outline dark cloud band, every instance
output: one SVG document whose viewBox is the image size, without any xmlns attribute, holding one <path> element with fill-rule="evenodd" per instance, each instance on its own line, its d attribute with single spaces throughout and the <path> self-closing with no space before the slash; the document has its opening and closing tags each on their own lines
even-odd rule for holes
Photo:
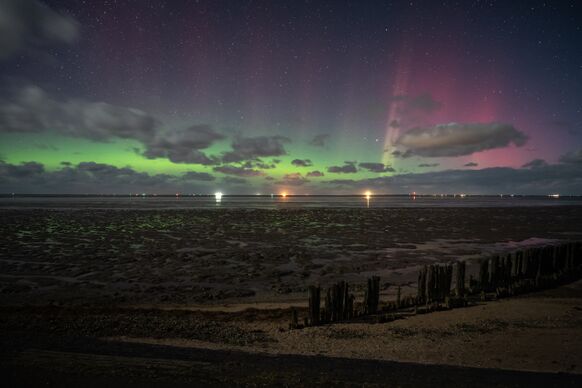
<svg viewBox="0 0 582 388">
<path fill-rule="evenodd" d="M 518 147 L 524 146 L 528 138 L 525 134 L 511 125 L 498 123 L 484 124 L 469 124 L 449 123 L 426 128 L 414 128 L 403 133 L 396 141 L 396 145 L 402 147 L 407 151 L 394 155 L 397 156 L 408 157 L 413 155 L 425 157 L 452 157 L 470 155 L 476 152 L 506 147 L 512 144 Z"/>
</svg>

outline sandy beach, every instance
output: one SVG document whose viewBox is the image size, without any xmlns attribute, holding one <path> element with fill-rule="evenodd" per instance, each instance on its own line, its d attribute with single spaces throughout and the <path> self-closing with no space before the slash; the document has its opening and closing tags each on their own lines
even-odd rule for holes
<svg viewBox="0 0 582 388">
<path fill-rule="evenodd" d="M 259 386 L 282 385 L 305 386 L 476 386 L 579 386 L 582 381 L 582 281 L 555 289 L 466 308 L 414 316 L 388 323 L 344 323 L 294 330 L 288 330 L 290 309 L 250 309 L 226 312 L 200 309 L 172 309 L 48 307 L 1 308 L 2 372 L 15 382 L 36 385 L 54 382 L 74 384 L 107 384 L 113 386 L 155 386 L 196 384 L 208 386 L 231 384 Z"/>
</svg>

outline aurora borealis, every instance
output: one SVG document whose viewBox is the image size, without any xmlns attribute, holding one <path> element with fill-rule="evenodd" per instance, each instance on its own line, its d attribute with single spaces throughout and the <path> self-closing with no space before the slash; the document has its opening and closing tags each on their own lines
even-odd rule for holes
<svg viewBox="0 0 582 388">
<path fill-rule="evenodd" d="M 1 0 L 0 9 L 0 193 L 59 193 L 172 192 L 248 194 L 286 191 L 292 193 L 359 193 L 369 189 L 377 193 L 440 192 L 547 194 L 582 194 L 582 6 L 579 2 L 403 1 L 66 1 Z"/>
</svg>

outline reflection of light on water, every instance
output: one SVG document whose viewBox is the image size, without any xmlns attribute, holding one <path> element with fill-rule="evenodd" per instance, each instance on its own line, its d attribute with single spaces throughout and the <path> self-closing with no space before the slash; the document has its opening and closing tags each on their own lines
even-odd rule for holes
<svg viewBox="0 0 582 388">
<path fill-rule="evenodd" d="M 370 191 L 366 191 L 364 194 L 366 199 L 367 208 L 371 207 L 370 206 L 370 201 L 372 194 Z"/>
<path fill-rule="evenodd" d="M 221 202 L 221 201 L 223 194 L 220 192 L 216 192 L 215 194 L 215 198 L 216 202 Z"/>
</svg>

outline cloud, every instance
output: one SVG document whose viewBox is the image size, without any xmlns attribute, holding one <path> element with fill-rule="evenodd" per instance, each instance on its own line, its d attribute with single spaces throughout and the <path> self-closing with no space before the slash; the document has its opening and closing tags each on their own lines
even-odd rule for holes
<svg viewBox="0 0 582 388">
<path fill-rule="evenodd" d="M 477 167 L 478 165 L 478 163 L 473 162 L 469 162 L 465 164 L 464 163 L 464 167 Z"/>
<path fill-rule="evenodd" d="M 286 155 L 287 153 L 283 145 L 292 141 L 288 138 L 283 136 L 269 136 L 247 137 L 237 136 L 232 143 L 232 151 L 227 152 L 223 155 L 222 160 L 227 163 L 244 161 L 247 160 L 253 160 L 262 157 L 270 157 Z"/>
<path fill-rule="evenodd" d="M 364 189 L 374 189 L 379 192 L 398 194 L 414 191 L 422 193 L 459 193 L 459 192 L 496 195 L 501 193 L 534 194 L 542 195 L 554 192 L 579 195 L 582 191 L 582 170 L 575 164 L 560 163 L 531 169 L 527 168 L 516 169 L 507 167 L 502 167 L 479 169 L 449 170 L 412 174 L 412 173 L 358 180 L 348 179 L 323 181 L 330 186 L 333 186 L 348 192 Z"/>
<path fill-rule="evenodd" d="M 394 172 L 395 170 L 390 166 L 385 165 L 382 163 L 362 162 L 363 163 L 359 163 L 359 167 L 367 170 L 371 172 L 379 173 L 388 172 Z"/>
<path fill-rule="evenodd" d="M 201 172 L 190 171 L 185 173 L 182 177 L 184 180 L 205 181 L 213 181 L 216 179 L 213 175 L 208 173 L 202 172 Z"/>
<path fill-rule="evenodd" d="M 265 163 L 260 160 L 255 163 L 256 168 L 265 169 L 271 169 L 276 168 L 276 164 L 274 161 L 271 163 Z"/>
<path fill-rule="evenodd" d="M 275 162 L 271 163 L 267 163 L 263 162 L 260 158 L 255 160 L 250 160 L 242 162 L 241 161 L 240 167 L 246 168 L 249 169 L 255 168 L 264 169 L 271 169 L 276 168 L 276 166 Z"/>
<path fill-rule="evenodd" d="M 159 158 L 166 158 L 175 163 L 187 163 L 209 165 L 219 164 L 218 158 L 214 157 L 209 157 L 199 150 L 207 148 L 217 141 L 225 138 L 224 135 L 218 133 L 211 127 L 207 125 L 195 125 L 182 130 L 169 131 L 156 135 L 152 139 L 145 142 L 146 148 L 142 155 L 150 159 Z"/>
<path fill-rule="evenodd" d="M 217 179 L 212 174 L 190 171 L 181 176 L 166 174 L 151 174 L 136 171 L 130 167 L 118 167 L 106 164 L 93 162 L 84 162 L 74 165 L 70 163 L 62 164 L 57 170 L 47 170 L 44 165 L 36 162 L 28 162 L 20 164 L 11 164 L 0 160 L 0 193 L 63 194 L 84 194 L 88 193 L 101 194 L 112 194 L 147 193 L 170 194 L 178 192 L 189 192 L 213 193 L 216 188 L 213 182 Z M 223 177 L 221 181 L 221 189 L 233 193 L 240 192 L 242 185 L 248 184 L 247 180 L 236 177 Z"/>
<path fill-rule="evenodd" d="M 422 163 L 418 165 L 418 167 L 425 168 L 429 168 L 436 167 L 440 165 L 439 163 Z"/>
<path fill-rule="evenodd" d="M 305 175 L 308 177 L 323 177 L 324 175 L 324 173 L 317 170 L 309 172 Z"/>
<path fill-rule="evenodd" d="M 310 145 L 317 147 L 325 147 L 331 135 L 327 134 L 318 134 L 313 137 L 309 142 Z"/>
<path fill-rule="evenodd" d="M 43 193 L 111 193 L 147 191 L 162 189 L 175 186 L 181 181 L 177 177 L 165 174 L 150 175 L 146 173 L 138 172 L 128 167 L 121 168 L 106 164 L 91 162 L 82 162 L 74 166 L 65 164 L 60 170 L 47 171 L 42 164 L 31 162 L 15 165 L 0 162 L 0 191 L 8 192 Z"/>
<path fill-rule="evenodd" d="M 300 186 L 305 184 L 309 182 L 306 178 L 301 175 L 301 173 L 291 173 L 289 174 L 285 174 L 280 181 L 279 181 L 275 183 L 286 186 Z"/>
<path fill-rule="evenodd" d="M 147 148 L 142 155 L 149 159 L 162 158 L 166 158 L 174 163 L 198 164 L 205 165 L 214 165 L 219 164 L 219 159 L 213 156 L 208 156 L 202 151 L 191 149 L 185 149 L 185 147 L 178 145 L 177 149 L 173 149 L 169 148 L 165 149 L 161 148 Z"/>
<path fill-rule="evenodd" d="M 426 128 L 414 128 L 404 133 L 396 140 L 396 144 L 403 147 L 412 155 L 427 157 L 450 157 L 470 155 L 476 152 L 506 147 L 512 144 L 519 147 L 526 143 L 527 137 L 524 133 L 518 130 L 511 125 L 498 123 L 482 124 L 467 124 L 449 123 Z"/>
<path fill-rule="evenodd" d="M 240 167 L 228 165 L 224 165 L 222 166 L 218 166 L 213 168 L 214 171 L 229 175 L 232 175 L 242 177 L 248 177 L 263 176 L 266 174 L 259 170 Z"/>
<path fill-rule="evenodd" d="M 545 160 L 541 159 L 535 159 L 527 163 L 526 163 L 521 167 L 523 168 L 535 168 L 544 167 L 548 165 L 548 164 Z"/>
<path fill-rule="evenodd" d="M 0 132 L 30 132 L 34 133 L 54 131 L 66 136 L 86 138 L 99 141 L 107 141 L 113 137 L 124 138 L 129 138 L 146 141 L 154 137 L 158 122 L 154 117 L 140 110 L 115 106 L 102 102 L 88 102 L 76 99 L 61 101 L 52 98 L 41 88 L 31 85 L 27 85 L 13 92 L 10 100 L 0 99 Z"/>
<path fill-rule="evenodd" d="M 28 178 L 42 175 L 45 171 L 44 167 L 42 164 L 34 162 L 26 162 L 19 165 L 15 165 L 9 164 L 3 161 L 0 161 L 0 178 L 7 181 L 16 180 L 24 178 Z"/>
<path fill-rule="evenodd" d="M 348 161 L 347 160 L 343 166 L 332 166 L 328 167 L 327 171 L 331 173 L 355 173 L 358 171 L 355 162 Z"/>
<path fill-rule="evenodd" d="M 395 150 L 391 152 L 391 155 L 397 158 L 408 158 L 413 156 L 412 152 L 409 150 L 405 151 Z M 390 150 L 385 150 L 385 152 L 388 152 Z"/>
<path fill-rule="evenodd" d="M 56 44 L 72 44 L 78 40 L 80 33 L 80 25 L 73 17 L 57 13 L 41 2 L 34 0 L 1 0 L 0 5 L 0 60 L 5 60 L 28 48 L 36 48 Z"/>
<path fill-rule="evenodd" d="M 143 156 L 150 159 L 159 158 L 166 158 L 175 163 L 187 163 L 209 165 L 219 164 L 217 157 L 208 157 L 201 150 L 226 137 L 207 125 L 194 125 L 184 129 L 163 130 L 161 120 L 141 110 L 117 106 L 102 102 L 90 102 L 79 99 L 58 100 L 50 96 L 42 89 L 33 85 L 28 85 L 13 91 L 9 99 L 0 99 L 0 132 L 26 133 L 57 133 L 64 136 L 84 138 L 105 143 L 115 138 L 137 140 L 144 145 Z"/>
<path fill-rule="evenodd" d="M 312 166 L 312 163 L 310 159 L 295 159 L 291 162 L 292 164 L 293 165 L 299 167 L 308 167 Z"/>
<path fill-rule="evenodd" d="M 329 187 L 334 187 L 334 192 L 355 193 L 367 188 L 379 193 L 407 193 L 413 191 L 424 193 L 459 193 L 498 194 L 502 193 L 537 194 L 559 193 L 563 195 L 571 194 L 578 195 L 582 194 L 582 171 L 577 163 L 545 164 L 535 168 L 512 168 L 506 167 L 436 171 L 417 174 L 409 173 L 365 179 L 339 179 L 323 181 L 324 192 L 329 192 Z M 41 163 L 29 162 L 15 165 L 0 161 L 0 192 L 37 193 L 120 193 L 155 192 L 159 193 L 190 192 L 196 191 L 209 193 L 213 192 L 214 187 L 204 186 L 209 182 L 190 180 L 183 176 L 176 176 L 165 174 L 150 174 L 136 171 L 129 167 L 119 167 L 93 162 L 83 162 L 76 165 L 66 164 L 55 170 L 47 170 Z M 301 185 L 308 181 L 299 174 L 287 174 L 281 182 L 290 185 Z M 241 190 L 240 185 L 247 183 L 238 177 L 226 177 L 221 181 L 226 185 L 233 184 L 233 192 Z M 272 177 L 265 176 L 266 180 L 273 181 Z"/>
<path fill-rule="evenodd" d="M 559 160 L 560 162 L 570 164 L 582 164 L 582 149 L 580 149 L 576 151 L 569 152 L 561 156 Z"/>
</svg>

